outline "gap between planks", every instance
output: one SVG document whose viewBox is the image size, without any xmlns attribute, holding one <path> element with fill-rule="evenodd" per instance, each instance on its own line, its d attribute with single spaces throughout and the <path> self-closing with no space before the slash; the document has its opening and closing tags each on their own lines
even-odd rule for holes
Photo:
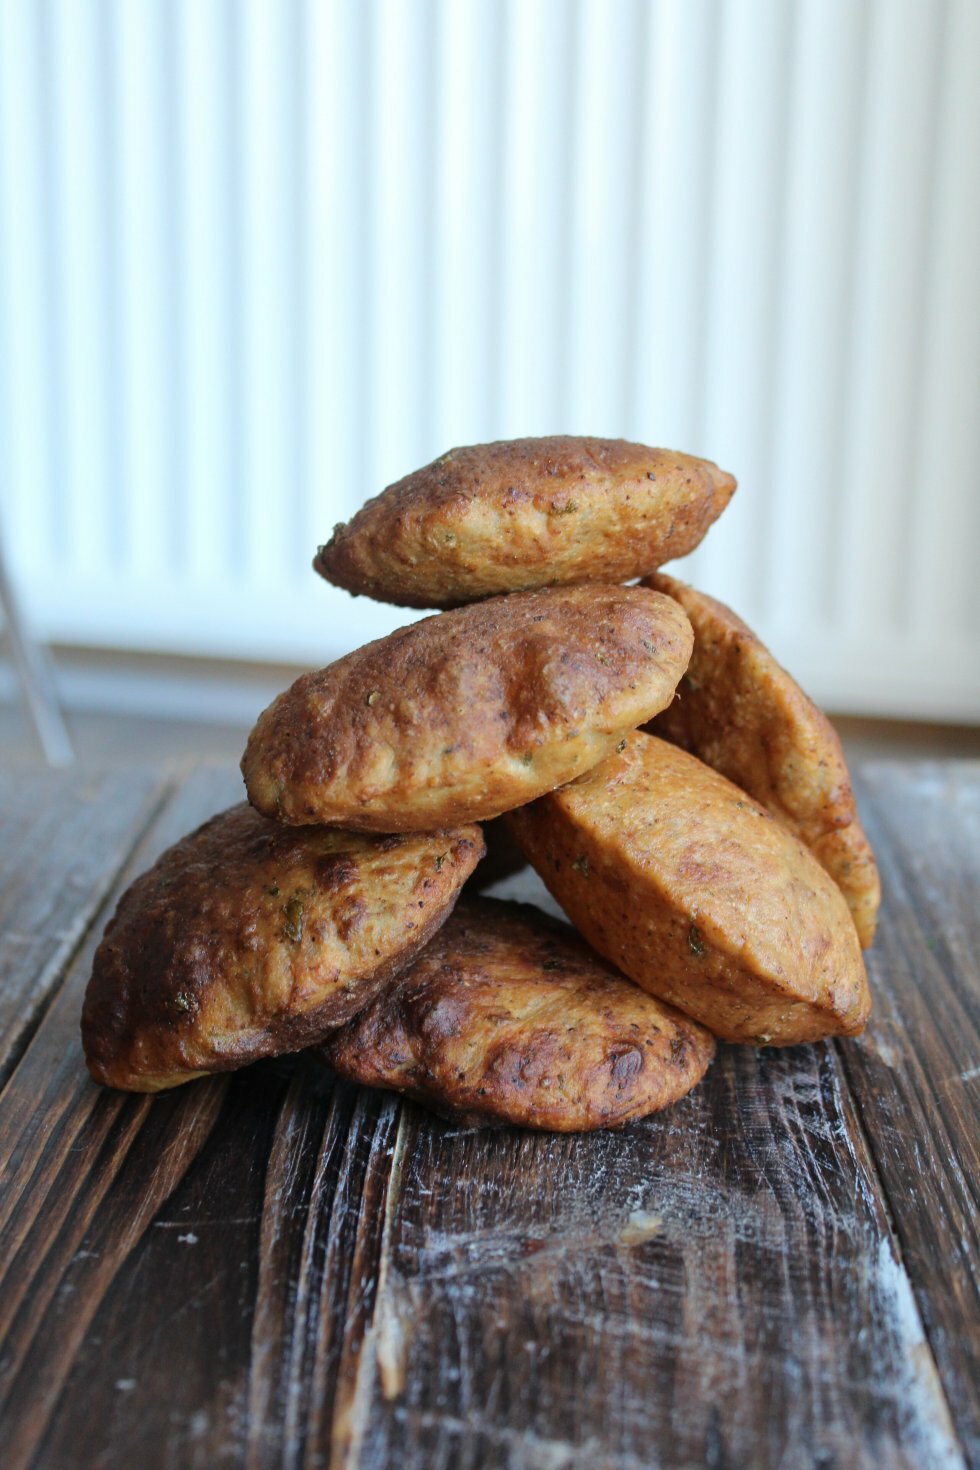
<svg viewBox="0 0 980 1470">
<path fill-rule="evenodd" d="M 389 1312 L 386 1298 L 391 1254 L 395 1208 L 400 1196 L 404 1171 L 406 1136 L 406 1107 L 398 1097 L 394 1102 L 396 1110 L 396 1129 L 385 1187 L 385 1201 L 378 1255 L 377 1284 L 371 1311 L 361 1342 L 357 1348 L 352 1387 L 343 1395 L 331 1427 L 331 1453 L 328 1470 L 353 1470 L 360 1462 L 363 1437 L 369 1415 L 376 1368 L 380 1377 L 383 1396 L 387 1400 L 397 1397 L 404 1385 L 405 1364 L 398 1338 L 397 1314 Z M 342 1357 L 338 1377 L 338 1384 L 346 1385 L 345 1365 Z"/>
</svg>

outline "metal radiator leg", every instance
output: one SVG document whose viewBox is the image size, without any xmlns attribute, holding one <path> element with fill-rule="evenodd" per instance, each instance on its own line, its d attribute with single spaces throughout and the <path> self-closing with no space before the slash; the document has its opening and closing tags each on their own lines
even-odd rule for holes
<svg viewBox="0 0 980 1470">
<path fill-rule="evenodd" d="M 14 661 L 42 750 L 49 764 L 53 766 L 65 766 L 74 760 L 73 748 L 57 697 L 47 651 L 28 636 L 16 602 L 0 544 L 0 603 L 9 637 Z"/>
</svg>

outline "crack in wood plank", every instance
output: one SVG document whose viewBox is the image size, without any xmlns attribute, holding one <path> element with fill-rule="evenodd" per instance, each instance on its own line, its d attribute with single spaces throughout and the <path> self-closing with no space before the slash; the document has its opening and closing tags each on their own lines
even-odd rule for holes
<svg viewBox="0 0 980 1470">
<path fill-rule="evenodd" d="M 333 1333 L 334 1315 L 322 1305 L 329 1300 L 329 1287 L 334 1275 L 330 1268 L 338 1253 L 339 1231 L 332 1225 L 333 1205 L 343 1199 L 344 1167 L 349 1161 L 349 1151 L 345 1146 L 350 1136 L 354 1096 L 351 1089 L 337 1087 L 331 1094 L 317 1159 L 302 1236 L 300 1264 L 295 1287 L 291 1329 L 288 1337 L 286 1364 L 283 1371 L 286 1388 L 282 1438 L 283 1470 L 295 1470 L 308 1439 L 322 1428 L 322 1416 L 329 1406 L 324 1362 L 329 1356 L 330 1343 L 322 1345 L 323 1332 Z M 321 1224 L 327 1224 L 326 1241 L 321 1244 Z M 338 1177 L 331 1192 L 331 1178 L 336 1170 Z"/>
<path fill-rule="evenodd" d="M 352 1311 L 349 1307 L 337 1377 L 338 1389 L 329 1435 L 329 1470 L 345 1470 L 358 1464 L 368 1408 L 368 1398 L 376 1367 L 375 1313 L 377 1300 L 387 1280 L 393 1213 L 401 1182 L 404 1148 L 404 1106 L 399 1099 L 388 1096 L 384 1100 L 365 1178 L 353 1255 L 353 1275 L 358 1273 L 358 1288 Z M 380 1234 L 372 1217 L 372 1187 L 381 1193 Z"/>
<path fill-rule="evenodd" d="M 315 1289 L 314 1237 L 323 1206 L 328 1160 L 336 1150 L 339 1133 L 335 1097 L 324 1122 L 310 1105 L 308 1073 L 298 1067 L 292 1078 L 279 1112 L 266 1177 L 261 1223 L 259 1274 L 251 1333 L 252 1346 L 249 1365 L 248 1432 L 245 1450 L 246 1470 L 268 1463 L 271 1429 L 273 1453 L 283 1424 L 283 1464 L 292 1466 L 301 1430 L 299 1411 L 305 1397 L 300 1386 L 306 1377 L 304 1330 L 311 1317 L 311 1294 Z M 303 1217 L 296 1267 L 290 1257 L 291 1221 Z M 287 1344 L 281 1371 L 277 1372 L 274 1349 L 277 1342 Z M 304 1169 L 312 1149 L 315 1161 L 308 1183 Z M 295 1271 L 295 1283 L 290 1290 L 291 1271 Z"/>
</svg>

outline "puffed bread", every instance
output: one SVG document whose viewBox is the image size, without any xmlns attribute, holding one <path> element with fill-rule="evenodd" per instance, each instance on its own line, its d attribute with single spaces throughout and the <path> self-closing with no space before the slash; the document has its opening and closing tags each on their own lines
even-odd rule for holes
<svg viewBox="0 0 980 1470">
<path fill-rule="evenodd" d="M 864 949 L 873 942 L 880 899 L 880 881 L 872 849 L 861 825 L 841 743 L 833 726 L 747 625 L 723 603 L 663 573 L 644 584 L 675 598 L 685 610 L 695 631 L 694 653 L 673 702 L 650 724 L 650 731 L 694 754 L 748 792 L 807 845 L 843 892 Z"/>
<path fill-rule="evenodd" d="M 701 1079 L 715 1052 L 710 1032 L 637 988 L 588 948 L 569 926 L 549 918 L 532 906 L 464 896 L 444 927 L 398 978 L 363 1012 L 324 1044 L 321 1054 L 344 1078 L 404 1093 L 445 1116 L 471 1123 L 511 1124 L 563 1132 L 613 1127 L 667 1106 L 682 1097 Z"/>
<path fill-rule="evenodd" d="M 313 566 L 323 577 L 350 592 L 409 607 L 448 608 L 489 596 L 555 584 L 610 583 L 635 579 L 694 549 L 731 498 L 736 480 L 707 460 L 619 440 L 558 436 L 456 448 L 390 487 L 370 501 L 319 550 Z"/>
<path fill-rule="evenodd" d="M 250 736 L 242 764 L 249 800 L 261 811 L 286 823 L 328 822 L 359 830 L 390 831 L 424 830 L 493 817 L 581 774 L 609 753 L 624 734 L 666 707 L 690 655 L 693 634 L 677 602 L 644 588 L 590 586 L 549 589 L 497 598 L 425 619 L 351 653 L 326 669 L 302 677 L 264 712 Z"/>
<path fill-rule="evenodd" d="M 740 789 L 685 751 L 639 731 L 619 751 L 583 778 L 507 816 L 508 825 L 540 876 L 589 943 L 643 988 L 674 1005 L 728 1041 L 785 1046 L 834 1034 L 852 1035 L 862 1031 L 871 1005 L 857 934 L 841 892 L 805 846 Z"/>
<path fill-rule="evenodd" d="M 83 1007 L 82 1034 L 87 1064 L 97 1082 L 143 1093 L 172 1087 L 198 1076 L 311 1045 L 364 1007 L 428 940 L 450 912 L 464 882 L 485 850 L 479 827 L 401 837 L 375 837 L 319 827 L 284 829 L 242 804 L 216 817 L 172 847 L 124 893 L 97 951 Z"/>
</svg>

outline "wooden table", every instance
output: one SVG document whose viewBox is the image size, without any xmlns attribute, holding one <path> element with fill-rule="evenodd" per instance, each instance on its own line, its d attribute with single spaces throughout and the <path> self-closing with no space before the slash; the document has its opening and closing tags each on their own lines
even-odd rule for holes
<svg viewBox="0 0 980 1470">
<path fill-rule="evenodd" d="M 705 1083 L 672 1111 L 614 1134 L 568 1137 L 452 1128 L 389 1096 L 341 1085 L 306 1057 L 263 1064 L 151 1099 L 101 1091 L 86 1078 L 78 1040 L 78 1014 L 95 944 L 121 888 L 167 844 L 241 793 L 237 773 L 203 769 L 0 777 L 0 1465 L 64 1467 L 364 1466 L 408 1470 L 803 1466 L 927 1468 L 980 1463 L 976 1131 L 980 1070 L 976 991 L 980 885 L 980 765 L 880 763 L 864 767 L 859 791 L 887 893 L 881 935 L 869 959 L 877 1011 L 860 1041 L 773 1051 L 723 1048 Z"/>
</svg>

